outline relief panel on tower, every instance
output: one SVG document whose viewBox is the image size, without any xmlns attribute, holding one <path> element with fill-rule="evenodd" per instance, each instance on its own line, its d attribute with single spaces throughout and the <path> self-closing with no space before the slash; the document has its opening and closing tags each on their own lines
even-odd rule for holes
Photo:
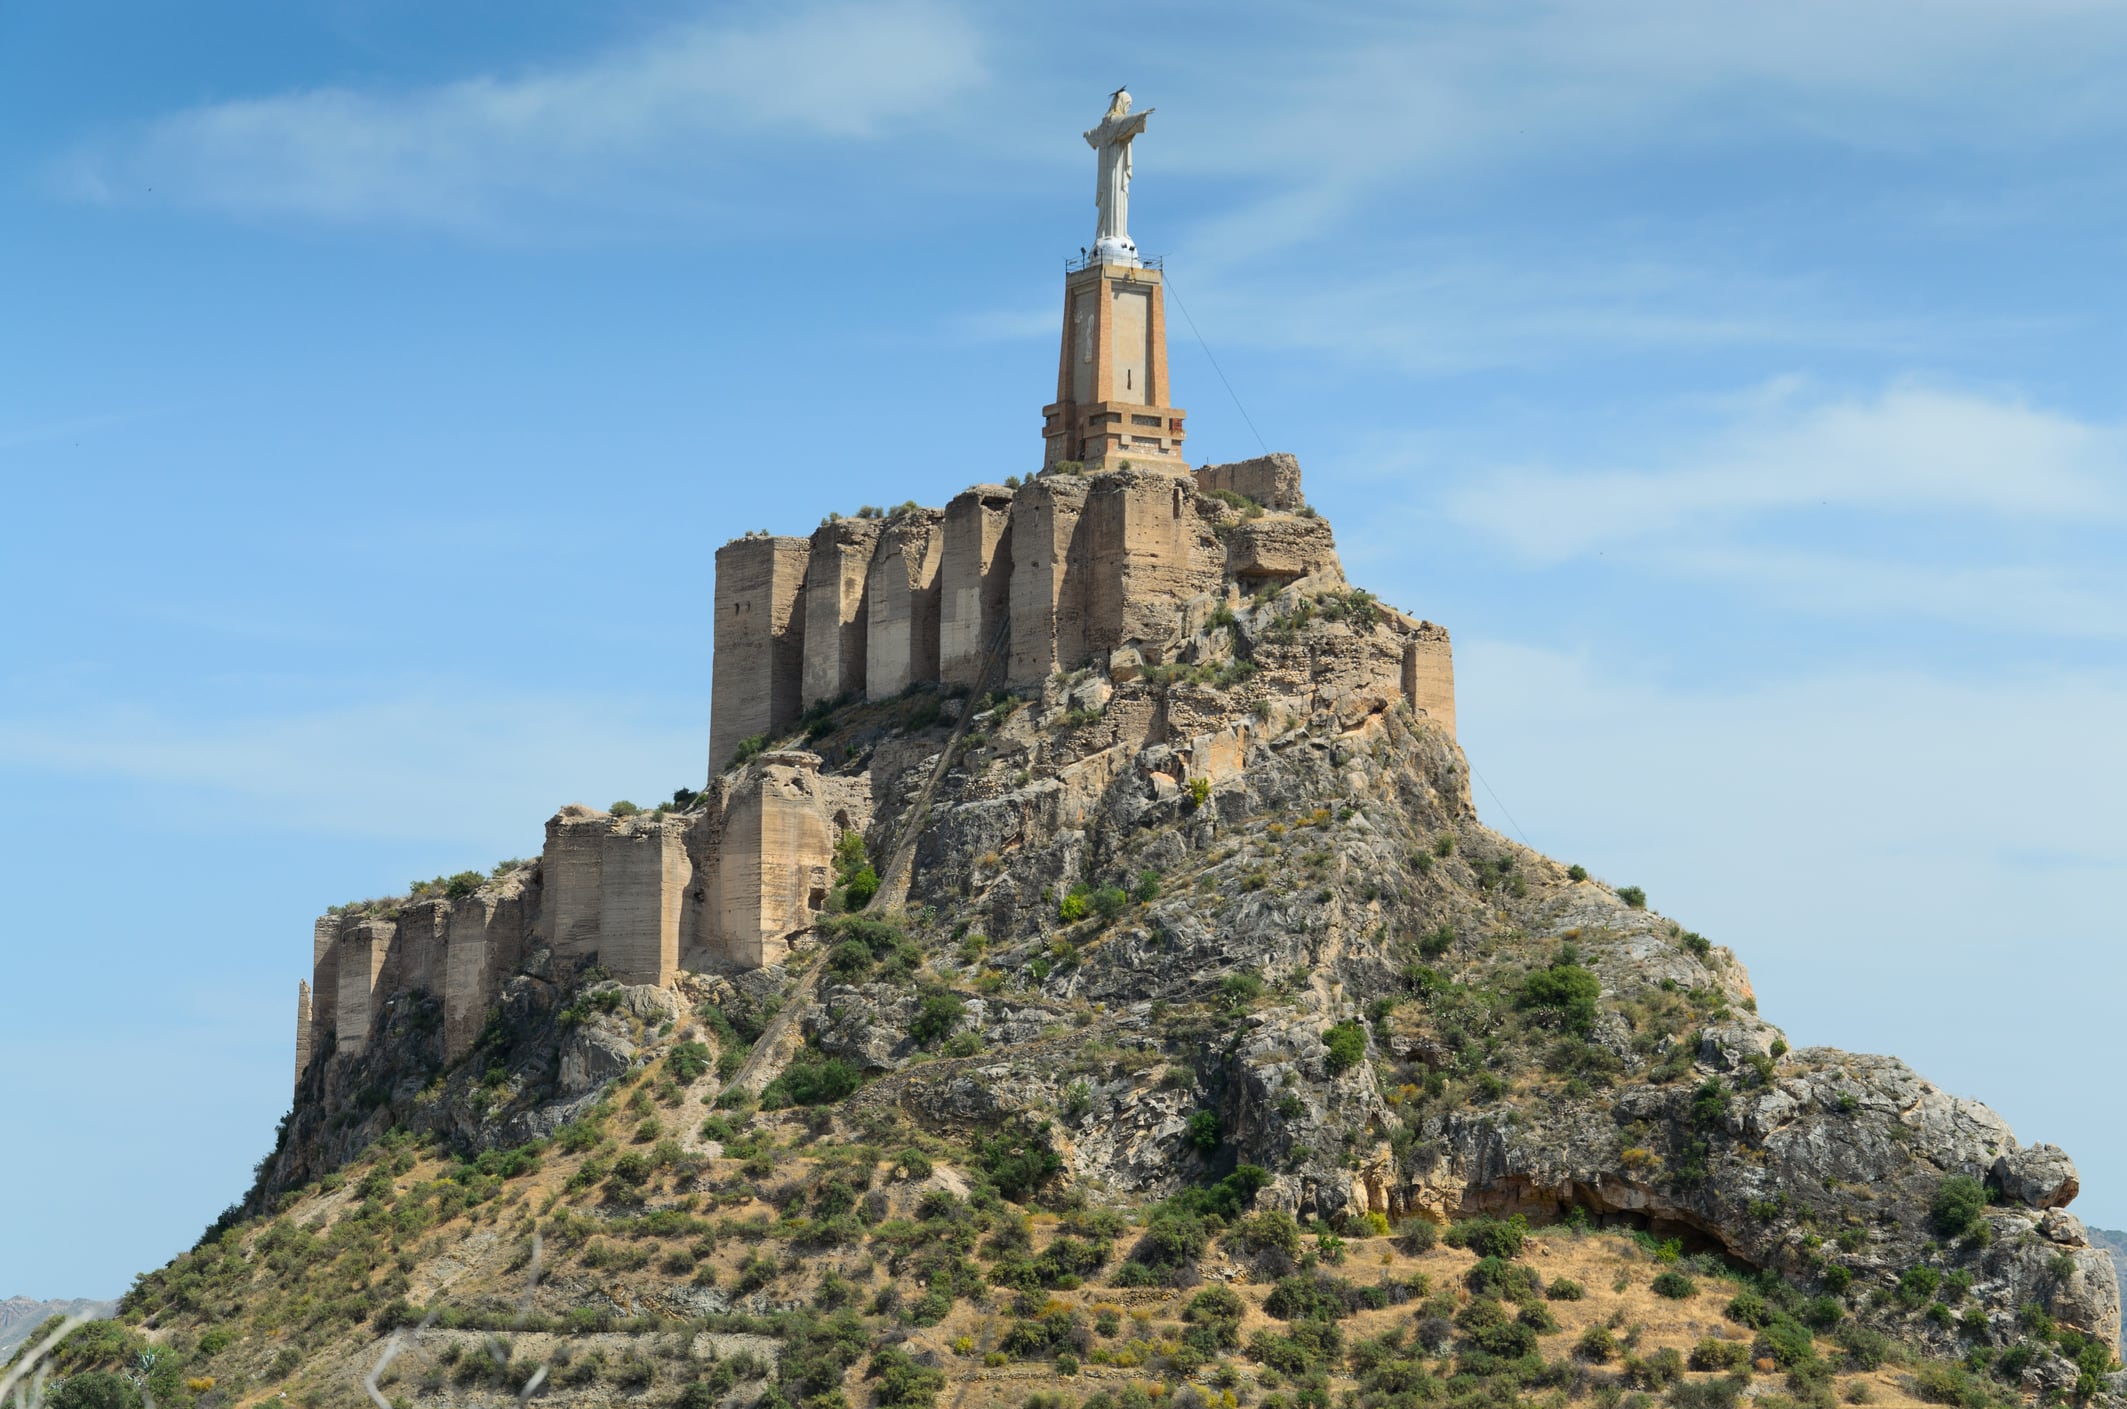
<svg viewBox="0 0 2127 1409">
<path fill-rule="evenodd" d="M 1118 284 L 1113 287 L 1113 344 L 1115 363 L 1112 399 L 1126 403 L 1149 404 L 1148 368 L 1150 363 L 1150 288 L 1144 285 Z"/>
<path fill-rule="evenodd" d="M 1075 295 L 1072 301 L 1071 326 L 1071 400 L 1082 406 L 1094 400 L 1093 380 L 1097 347 L 1098 324 L 1096 317 L 1098 290 L 1084 290 Z"/>
</svg>

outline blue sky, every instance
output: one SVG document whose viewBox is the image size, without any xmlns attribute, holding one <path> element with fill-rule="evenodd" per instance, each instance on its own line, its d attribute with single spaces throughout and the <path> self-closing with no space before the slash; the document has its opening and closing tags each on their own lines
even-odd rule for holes
<svg viewBox="0 0 2127 1409">
<path fill-rule="evenodd" d="M 2086 1220 L 2127 1227 L 2127 1130 L 2120 1127 L 2121 882 L 2127 879 L 2127 418 L 2121 407 L 2127 10 L 2061 0 L 1920 5 L 1568 3 L 1160 5 L 341 3 L 80 4 L 0 8 L 0 538 L 12 605 L 0 630 L 1 1072 L 13 1136 L 0 1183 L 0 1295 L 106 1295 L 184 1246 L 240 1190 L 287 1102 L 294 993 L 322 907 L 534 849 L 556 805 L 663 796 L 705 772 L 712 551 L 741 530 L 807 531 L 825 511 L 950 493 L 1038 465 L 1064 259 L 1092 238 L 1093 159 L 1078 138 L 1118 82 L 1158 110 L 1137 155 L 1131 233 L 1169 263 L 1174 377 L 1197 459 L 1294 450 L 1358 581 L 1455 632 L 1463 733 L 1488 822 L 1621 884 L 1740 953 L 1792 1041 L 1891 1052 L 2079 1158 Z"/>
</svg>

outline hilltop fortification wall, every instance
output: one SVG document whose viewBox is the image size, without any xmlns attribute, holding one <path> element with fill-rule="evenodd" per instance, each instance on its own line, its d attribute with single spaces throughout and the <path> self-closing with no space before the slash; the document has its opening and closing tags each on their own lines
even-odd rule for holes
<svg viewBox="0 0 2127 1409">
<path fill-rule="evenodd" d="M 1093 666 L 1118 683 L 1152 670 L 1213 670 L 1213 621 L 1291 587 L 1333 602 L 1348 598 L 1330 525 L 1306 507 L 1294 458 L 1277 454 L 1180 475 L 1156 470 L 1049 471 L 1017 486 L 975 485 L 940 510 L 909 506 L 887 517 L 831 520 L 807 538 L 753 534 L 725 545 L 716 556 L 710 784 L 685 809 L 615 814 L 572 803 L 548 820 L 541 857 L 460 894 L 431 893 L 325 915 L 314 926 L 311 976 L 297 1003 L 298 1072 L 331 1053 L 359 1054 L 394 1002 L 424 993 L 440 1001 L 443 1057 L 470 1053 L 511 978 L 597 965 L 626 984 L 670 985 L 683 970 L 732 971 L 778 964 L 816 920 L 830 892 L 837 838 L 872 829 L 876 789 L 906 799 L 901 779 L 936 751 L 918 738 L 883 742 L 881 755 L 826 772 L 818 754 L 771 745 L 815 705 L 888 700 L 911 689 L 1048 691 L 1066 673 Z M 1379 627 L 1332 648 L 1260 639 L 1252 649 L 1265 709 L 1333 683 L 1334 709 L 1357 718 L 1395 703 L 1454 731 L 1451 645 L 1443 628 L 1374 606 Z M 1073 793 L 1084 805 L 1119 762 L 1125 737 L 1168 751 L 1185 777 L 1217 785 L 1247 769 L 1258 728 L 1180 690 L 1158 705 L 1134 695 L 1101 725 L 1115 743 L 1080 766 Z"/>
<path fill-rule="evenodd" d="M 1295 457 L 1276 454 L 1195 470 L 1189 480 L 1161 470 L 1127 468 L 1091 475 L 1048 471 L 1018 486 L 978 485 L 955 497 L 945 510 L 909 506 L 884 519 L 837 519 L 824 524 L 808 539 L 754 535 L 727 544 L 717 556 L 711 767 L 722 768 L 746 739 L 773 737 L 818 702 L 889 698 L 914 685 L 975 686 L 993 646 L 1004 643 L 990 683 L 1021 689 L 1128 648 L 1157 665 L 1178 636 L 1177 608 L 1192 601 L 1238 599 L 1309 578 L 1342 578 L 1330 525 L 1307 508 Z M 1444 632 L 1431 628 L 1439 643 L 1418 672 L 1429 716 L 1451 721 L 1452 682 Z"/>
</svg>

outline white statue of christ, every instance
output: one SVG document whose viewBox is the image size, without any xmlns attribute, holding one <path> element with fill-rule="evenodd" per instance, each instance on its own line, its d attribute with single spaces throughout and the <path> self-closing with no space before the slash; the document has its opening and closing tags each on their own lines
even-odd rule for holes
<svg viewBox="0 0 2127 1409">
<path fill-rule="evenodd" d="M 1098 217 L 1095 251 L 1106 262 L 1136 262 L 1136 248 L 1127 234 L 1128 191 L 1131 179 L 1131 141 L 1143 132 L 1152 108 L 1131 115 L 1131 97 L 1126 88 L 1111 94 L 1111 103 L 1100 124 L 1082 136 L 1098 155 L 1097 203 Z"/>
</svg>

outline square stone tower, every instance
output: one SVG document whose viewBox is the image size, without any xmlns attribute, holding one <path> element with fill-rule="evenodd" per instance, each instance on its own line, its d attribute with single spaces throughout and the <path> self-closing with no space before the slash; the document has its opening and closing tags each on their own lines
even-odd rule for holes
<svg viewBox="0 0 2127 1409">
<path fill-rule="evenodd" d="M 1170 402 L 1161 270 L 1136 262 L 1102 262 L 1098 255 L 1067 272 L 1057 399 L 1044 409 L 1045 468 L 1067 461 L 1081 462 L 1090 471 L 1118 468 L 1123 459 L 1138 467 L 1190 473 L 1182 452 L 1185 413 Z"/>
</svg>

